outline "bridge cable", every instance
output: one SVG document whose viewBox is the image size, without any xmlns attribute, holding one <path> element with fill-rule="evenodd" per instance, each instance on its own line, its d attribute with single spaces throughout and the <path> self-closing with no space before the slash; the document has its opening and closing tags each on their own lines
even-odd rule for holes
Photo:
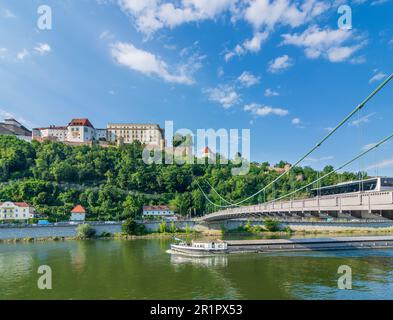
<svg viewBox="0 0 393 320">
<path fill-rule="evenodd" d="M 393 138 L 393 134 L 382 140 L 381 140 L 381 141 L 372 147 L 358 155 L 349 161 L 334 170 L 331 171 L 316 180 L 294 191 L 271 201 L 265 203 L 265 204 L 269 204 L 274 203 L 287 197 L 292 195 L 293 194 L 303 190 L 309 187 L 323 179 L 340 170 L 344 168 L 350 164 L 361 158 L 373 150 L 377 148 Z"/>
<path fill-rule="evenodd" d="M 337 172 L 364 156 L 393 138 L 393 134 L 385 138 L 375 145 L 371 147 L 367 150 L 361 153 L 354 158 L 337 168 L 320 177 L 312 182 L 292 192 L 282 196 L 278 198 L 268 202 L 266 203 L 273 203 L 277 201 L 281 200 L 293 194 L 303 190 L 312 185 L 331 175 L 332 174 Z"/>
<path fill-rule="evenodd" d="M 258 191 L 250 196 L 236 203 L 231 203 L 231 205 L 222 205 L 212 202 L 201 188 L 200 188 L 206 199 L 214 206 L 224 208 L 228 208 L 234 206 L 238 206 L 243 203 L 253 198 L 281 179 L 285 175 L 298 165 L 305 159 L 310 155 L 332 136 L 336 131 L 340 128 L 349 120 L 360 110 L 393 78 L 393 72 L 389 77 L 384 80 L 372 93 L 368 96 L 351 112 L 334 128 L 319 142 L 304 155 L 293 165 L 287 170 L 263 188 Z"/>
</svg>

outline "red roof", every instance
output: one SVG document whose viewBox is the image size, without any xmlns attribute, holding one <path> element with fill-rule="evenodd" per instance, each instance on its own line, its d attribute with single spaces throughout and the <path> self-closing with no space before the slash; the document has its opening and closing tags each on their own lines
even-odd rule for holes
<svg viewBox="0 0 393 320">
<path fill-rule="evenodd" d="M 143 210 L 146 211 L 157 211 L 170 210 L 170 207 L 166 205 L 160 205 L 156 206 L 143 206 Z"/>
<path fill-rule="evenodd" d="M 12 203 L 16 206 L 19 207 L 31 207 L 31 205 L 27 204 L 29 203 L 23 202 L 15 202 L 9 201 Z M 0 202 L 0 205 L 3 205 L 4 203 L 5 202 Z"/>
<path fill-rule="evenodd" d="M 89 119 L 85 118 L 82 118 L 78 119 L 72 119 L 70 123 L 69 122 L 69 126 L 87 126 L 93 128 L 94 128 Z"/>
<path fill-rule="evenodd" d="M 85 208 L 83 206 L 79 205 L 78 205 L 76 206 L 75 206 L 73 210 L 72 209 L 71 213 L 81 213 L 85 214 L 86 212 Z"/>
</svg>

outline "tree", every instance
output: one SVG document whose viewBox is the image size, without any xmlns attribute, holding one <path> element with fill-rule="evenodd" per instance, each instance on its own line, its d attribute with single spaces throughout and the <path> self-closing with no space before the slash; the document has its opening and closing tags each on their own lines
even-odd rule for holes
<svg viewBox="0 0 393 320">
<path fill-rule="evenodd" d="M 91 225 L 87 224 L 79 224 L 77 228 L 77 237 L 81 239 L 86 239 L 94 237 L 96 233 L 96 231 Z"/>
<path fill-rule="evenodd" d="M 138 224 L 134 219 L 130 218 L 129 218 L 123 222 L 122 227 L 122 231 L 128 235 L 142 235 L 146 233 L 146 229 L 144 225 L 142 224 Z"/>
</svg>

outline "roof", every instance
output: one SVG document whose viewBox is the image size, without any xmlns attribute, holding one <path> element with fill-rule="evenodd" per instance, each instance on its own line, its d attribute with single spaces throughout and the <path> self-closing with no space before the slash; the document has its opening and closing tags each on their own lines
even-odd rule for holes
<svg viewBox="0 0 393 320">
<path fill-rule="evenodd" d="M 166 205 L 159 205 L 155 206 L 143 206 L 143 210 L 146 211 L 157 211 L 170 210 L 170 207 Z"/>
<path fill-rule="evenodd" d="M 108 129 L 113 129 L 113 126 L 122 126 L 126 127 L 133 126 L 138 127 L 143 126 L 151 128 L 155 128 L 161 130 L 160 126 L 158 124 L 138 123 L 108 123 L 107 126 Z"/>
<path fill-rule="evenodd" d="M 70 123 L 69 122 L 69 126 L 87 126 L 93 128 L 94 128 L 89 119 L 85 118 L 75 118 L 77 119 L 72 119 Z"/>
<path fill-rule="evenodd" d="M 86 211 L 84 207 L 80 205 L 78 205 L 73 208 L 75 209 L 72 209 L 71 213 L 86 213 Z"/>
<path fill-rule="evenodd" d="M 16 202 L 8 201 L 14 204 L 15 206 L 20 207 L 30 207 L 32 206 L 25 202 Z M 0 205 L 2 205 L 6 202 L 0 202 Z"/>
<path fill-rule="evenodd" d="M 31 136 L 32 132 L 28 129 L 22 125 L 18 123 L 19 124 L 15 124 L 4 122 L 0 122 L 0 134 L 10 134 L 14 135 Z"/>
<path fill-rule="evenodd" d="M 35 128 L 32 130 L 46 130 L 50 129 L 57 130 L 67 130 L 67 127 L 65 126 L 58 126 L 52 125 L 48 127 L 45 127 Z"/>
<path fill-rule="evenodd" d="M 210 148 L 206 146 L 206 147 L 203 148 L 202 151 L 203 154 L 208 154 L 213 152 L 209 149 Z"/>
</svg>

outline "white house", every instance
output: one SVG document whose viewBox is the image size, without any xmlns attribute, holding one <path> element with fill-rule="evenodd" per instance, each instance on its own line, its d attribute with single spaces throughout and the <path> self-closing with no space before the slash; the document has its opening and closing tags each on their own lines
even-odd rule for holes
<svg viewBox="0 0 393 320">
<path fill-rule="evenodd" d="M 0 220 L 26 220 L 32 218 L 34 218 L 34 208 L 30 205 L 24 202 L 13 202 L 7 201 L 9 202 L 0 202 Z"/>
<path fill-rule="evenodd" d="M 82 143 L 92 141 L 95 139 L 95 130 L 93 126 L 89 120 L 85 118 L 83 119 L 72 119 L 68 126 L 68 134 L 67 141 L 69 142 Z"/>
<path fill-rule="evenodd" d="M 171 210 L 169 206 L 165 205 L 160 205 L 156 206 L 144 206 L 143 209 L 143 217 L 153 217 L 164 218 L 168 220 L 176 220 L 175 213 Z"/>
<path fill-rule="evenodd" d="M 84 207 L 80 205 L 78 205 L 74 207 L 74 208 L 71 212 L 71 216 L 70 220 L 73 221 L 85 221 L 86 215 L 86 211 Z"/>
<path fill-rule="evenodd" d="M 66 126 L 53 126 L 53 125 L 48 127 L 38 128 L 33 129 L 33 135 L 32 133 L 33 140 L 49 140 L 63 142 L 67 140 L 68 132 L 68 130 Z"/>
</svg>

